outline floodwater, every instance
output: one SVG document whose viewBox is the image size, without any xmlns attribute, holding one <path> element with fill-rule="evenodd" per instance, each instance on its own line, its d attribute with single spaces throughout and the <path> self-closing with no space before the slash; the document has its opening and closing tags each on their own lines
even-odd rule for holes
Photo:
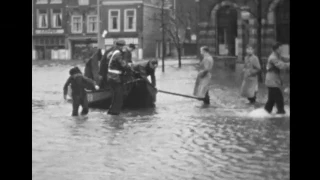
<svg viewBox="0 0 320 180">
<path fill-rule="evenodd" d="M 62 89 L 64 83 L 68 77 L 68 69 L 77 62 L 42 62 L 33 62 L 32 71 L 32 117 L 32 179 L 37 180 L 189 180 L 280 180 L 290 179 L 290 118 L 260 119 L 243 116 L 254 108 L 245 104 L 247 101 L 239 96 L 239 89 L 241 81 L 239 73 L 217 68 L 213 70 L 212 88 L 210 92 L 212 106 L 207 107 L 202 106 L 202 102 L 192 99 L 164 94 L 158 94 L 155 109 L 144 109 L 131 111 L 125 110 L 120 117 L 116 118 L 109 116 L 106 111 L 91 109 L 88 117 L 71 118 L 71 104 L 63 100 Z M 161 64 L 156 72 L 158 89 L 191 95 L 197 71 L 195 65 L 191 63 L 183 65 L 181 69 L 177 68 L 177 62 L 167 62 L 165 74 L 161 72 Z M 257 99 L 263 104 L 266 99 L 266 92 L 263 88 Z M 83 69 L 84 65 L 78 65 Z"/>
</svg>

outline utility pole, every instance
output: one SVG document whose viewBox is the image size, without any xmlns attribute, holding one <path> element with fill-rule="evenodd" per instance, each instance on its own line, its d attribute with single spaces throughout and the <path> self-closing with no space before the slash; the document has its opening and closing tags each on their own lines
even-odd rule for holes
<svg viewBox="0 0 320 180">
<path fill-rule="evenodd" d="M 162 0 L 161 15 L 162 31 L 162 71 L 163 73 L 165 71 L 164 66 L 165 68 L 164 64 L 165 52 L 165 29 L 164 25 L 165 27 L 164 20 L 164 8 L 165 0 Z"/>
<path fill-rule="evenodd" d="M 100 33 L 101 35 L 100 30 L 100 0 L 97 0 L 97 45 L 98 49 L 102 48 L 101 45 L 101 37 Z"/>
<path fill-rule="evenodd" d="M 262 63 L 262 55 L 261 50 L 262 45 L 261 41 L 262 37 L 261 39 L 262 23 L 262 5 L 261 0 L 257 0 L 257 8 L 258 12 L 256 13 L 258 13 L 257 18 L 257 41 L 258 49 L 257 53 L 259 61 L 260 61 L 260 65 L 263 67 L 265 66 Z M 259 75 L 259 81 L 261 82 L 263 81 L 262 74 L 261 72 Z M 261 69 L 264 70 L 264 68 Z"/>
</svg>

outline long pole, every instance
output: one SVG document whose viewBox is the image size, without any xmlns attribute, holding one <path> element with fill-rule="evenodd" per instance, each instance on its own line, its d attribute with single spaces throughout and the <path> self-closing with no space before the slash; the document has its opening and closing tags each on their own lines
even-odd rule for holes
<svg viewBox="0 0 320 180">
<path fill-rule="evenodd" d="M 256 1 L 259 3 L 257 5 L 258 7 L 257 25 L 257 39 L 258 49 L 257 53 L 259 61 L 260 61 L 260 64 L 263 68 L 262 59 L 262 55 L 261 51 L 262 47 L 261 38 L 262 40 L 261 36 L 261 32 L 262 28 L 261 29 L 262 25 L 261 27 L 262 21 L 262 5 L 261 0 Z M 262 73 L 260 73 L 259 77 L 259 81 L 261 82 L 263 81 L 262 77 Z"/>
<path fill-rule="evenodd" d="M 102 48 L 101 46 L 100 31 L 100 0 L 97 0 L 97 43 L 98 49 Z"/>
<path fill-rule="evenodd" d="M 164 27 L 165 29 L 164 24 L 164 5 L 165 1 L 163 0 L 162 1 L 161 15 L 162 29 L 162 72 L 164 72 L 165 71 L 164 66 L 165 50 L 165 32 Z"/>
</svg>

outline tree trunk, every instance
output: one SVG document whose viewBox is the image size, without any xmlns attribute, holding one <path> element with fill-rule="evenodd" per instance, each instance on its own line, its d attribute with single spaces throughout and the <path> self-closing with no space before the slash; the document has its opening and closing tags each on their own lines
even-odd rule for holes
<svg viewBox="0 0 320 180">
<path fill-rule="evenodd" d="M 262 7 L 261 7 L 262 5 L 261 0 L 256 1 L 258 2 L 258 11 L 257 22 L 258 20 L 257 24 L 258 28 L 257 26 L 257 41 L 258 47 L 257 52 L 258 58 L 260 62 L 260 65 L 263 66 L 262 62 L 261 49 L 261 35 L 262 27 L 261 29 L 262 25 L 261 27 L 262 21 Z M 262 74 L 264 73 L 262 72 L 260 73 L 259 74 L 259 80 L 261 84 L 263 81 Z"/>
<path fill-rule="evenodd" d="M 178 56 L 179 68 L 181 68 L 181 48 L 180 44 L 177 48 Z"/>
</svg>

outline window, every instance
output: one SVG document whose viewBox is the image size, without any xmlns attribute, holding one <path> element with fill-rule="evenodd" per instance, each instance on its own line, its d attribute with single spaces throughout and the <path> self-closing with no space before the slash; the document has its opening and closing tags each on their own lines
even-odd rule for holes
<svg viewBox="0 0 320 180">
<path fill-rule="evenodd" d="M 37 4 L 47 4 L 48 2 L 48 0 L 37 0 L 36 3 Z"/>
<path fill-rule="evenodd" d="M 50 0 L 50 3 L 53 4 L 58 4 L 62 3 L 62 0 Z"/>
<path fill-rule="evenodd" d="M 110 33 L 111 32 L 119 32 L 120 30 L 120 10 L 109 10 L 109 25 L 108 25 Z"/>
<path fill-rule="evenodd" d="M 72 16 L 72 33 L 82 33 L 82 16 L 78 15 L 79 16 Z"/>
<path fill-rule="evenodd" d="M 90 33 L 96 33 L 97 31 L 97 16 L 95 15 L 89 15 L 87 21 L 88 25 L 87 23 L 87 32 Z"/>
<path fill-rule="evenodd" d="M 55 28 L 61 28 L 62 26 L 62 14 L 61 9 L 54 9 L 52 10 L 52 14 L 51 18 L 52 17 L 51 21 L 52 23 L 52 27 Z"/>
<path fill-rule="evenodd" d="M 38 28 L 48 28 L 48 15 L 47 10 L 38 10 L 38 19 L 37 17 L 38 21 Z"/>
<path fill-rule="evenodd" d="M 130 31 L 128 32 L 136 31 L 136 10 L 134 9 L 126 9 L 124 12 L 125 16 L 124 14 L 125 18 L 124 23 L 125 23 L 124 28 L 125 31 Z"/>
<path fill-rule="evenodd" d="M 78 0 L 79 5 L 89 5 L 89 0 Z"/>
</svg>

